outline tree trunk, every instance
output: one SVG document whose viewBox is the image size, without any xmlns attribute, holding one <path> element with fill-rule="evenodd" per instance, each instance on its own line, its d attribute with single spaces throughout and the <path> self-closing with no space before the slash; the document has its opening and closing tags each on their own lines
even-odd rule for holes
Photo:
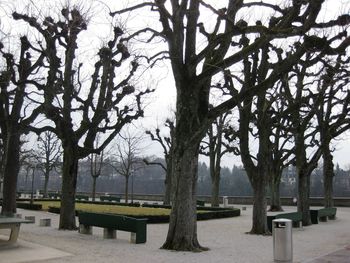
<svg viewBox="0 0 350 263">
<path fill-rule="evenodd" d="M 93 176 L 92 179 L 93 179 L 92 186 L 92 201 L 95 201 L 96 193 L 96 185 L 97 177 Z"/>
<path fill-rule="evenodd" d="M 48 196 L 48 189 L 49 177 L 50 171 L 47 171 L 46 169 L 45 174 L 44 189 L 44 198 L 47 198 Z"/>
<path fill-rule="evenodd" d="M 253 190 L 253 205 L 252 228 L 250 232 L 248 233 L 253 234 L 258 234 L 262 235 L 269 234 L 269 231 L 267 225 L 267 214 L 266 210 L 267 206 L 266 195 L 266 181 L 263 174 L 260 174 L 260 176 L 254 178 L 254 180 L 252 184 Z"/>
<path fill-rule="evenodd" d="M 16 211 L 16 195 L 17 181 L 19 170 L 19 163 L 20 141 L 20 135 L 17 131 L 13 132 L 9 131 L 9 135 L 6 142 L 5 149 L 4 177 L 3 188 L 3 199 L 1 215 L 12 216 Z"/>
<path fill-rule="evenodd" d="M 166 249 L 186 251 L 201 251 L 206 249 L 201 247 L 198 241 L 197 236 L 196 211 L 196 187 L 198 164 L 198 152 L 199 144 L 185 147 L 175 147 L 173 158 L 173 185 L 174 197 L 170 219 L 169 228 L 166 240 L 162 248 Z"/>
<path fill-rule="evenodd" d="M 312 224 L 309 210 L 310 210 L 309 200 L 310 196 L 310 176 L 305 173 L 301 168 L 298 172 L 298 212 L 302 212 L 302 222 L 303 226 L 307 226 Z"/>
<path fill-rule="evenodd" d="M 128 203 L 128 185 L 129 177 L 127 176 L 125 176 L 125 203 Z"/>
<path fill-rule="evenodd" d="M 280 176 L 273 175 L 273 178 L 271 179 L 270 186 L 270 206 L 269 211 L 283 211 L 281 204 L 280 195 Z"/>
<path fill-rule="evenodd" d="M 326 208 L 329 207 L 334 207 L 333 192 L 333 188 L 334 170 L 333 157 L 329 149 L 329 147 L 326 147 L 328 148 L 323 150 L 323 165 L 324 185 L 324 205 Z"/>
<path fill-rule="evenodd" d="M 214 207 L 219 207 L 219 196 L 220 178 L 220 171 L 221 170 L 217 171 L 217 167 L 213 177 L 212 178 L 212 183 L 211 200 L 211 206 Z"/>
<path fill-rule="evenodd" d="M 63 166 L 62 186 L 61 193 L 62 191 L 61 198 L 61 207 L 60 216 L 59 229 L 69 230 L 73 230 L 77 229 L 76 225 L 75 214 L 75 199 L 77 179 L 78 169 L 78 160 L 77 146 L 70 145 L 64 147 Z"/>
<path fill-rule="evenodd" d="M 166 240 L 162 247 L 164 249 L 187 251 L 199 251 L 208 250 L 199 244 L 197 237 L 196 192 L 197 188 L 199 145 L 205 134 L 207 127 L 201 125 L 206 117 L 206 113 L 208 109 L 208 101 L 204 98 L 210 94 L 199 93 L 200 89 L 195 84 L 191 85 L 191 79 L 184 79 L 181 84 L 182 89 L 177 91 L 176 122 L 172 144 L 172 200 L 172 208 L 171 212 L 168 232 Z"/>
<path fill-rule="evenodd" d="M 171 190 L 172 186 L 171 181 L 172 181 L 171 174 L 171 167 L 169 166 L 167 166 L 167 169 L 170 169 L 170 171 L 168 170 L 166 171 L 165 188 L 163 204 L 166 205 L 170 205 L 171 203 Z"/>
</svg>

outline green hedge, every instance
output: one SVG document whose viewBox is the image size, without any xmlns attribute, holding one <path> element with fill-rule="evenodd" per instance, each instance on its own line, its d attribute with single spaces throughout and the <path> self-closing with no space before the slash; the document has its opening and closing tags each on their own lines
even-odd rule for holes
<svg viewBox="0 0 350 263">
<path fill-rule="evenodd" d="M 16 204 L 16 207 L 19 208 L 31 210 L 42 210 L 42 206 L 41 204 L 37 204 L 25 203 L 20 202 Z"/>
</svg>

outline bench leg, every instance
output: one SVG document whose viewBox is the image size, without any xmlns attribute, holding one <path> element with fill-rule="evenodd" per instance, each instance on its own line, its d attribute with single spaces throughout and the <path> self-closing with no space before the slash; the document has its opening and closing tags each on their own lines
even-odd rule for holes
<svg viewBox="0 0 350 263">
<path fill-rule="evenodd" d="M 136 244 L 136 233 L 132 232 L 131 231 L 130 242 L 131 243 Z"/>
<path fill-rule="evenodd" d="M 18 238 L 20 228 L 20 224 L 18 223 L 14 224 L 9 224 L 3 225 L 2 224 L 1 229 L 10 229 L 10 233 L 8 237 L 8 240 L 0 240 L 3 242 L 0 242 L 0 247 L 9 246 L 10 244 L 10 246 L 16 243 Z"/>
<path fill-rule="evenodd" d="M 79 227 L 79 233 L 83 234 L 92 235 L 92 227 L 90 226 L 86 226 L 82 224 L 80 224 Z"/>
<path fill-rule="evenodd" d="M 138 233 L 136 232 L 131 232 L 130 243 L 137 244 L 146 243 L 146 232 L 144 231 L 139 231 Z"/>
<path fill-rule="evenodd" d="M 336 216 L 334 215 L 332 215 L 328 217 L 328 219 L 333 220 L 337 219 L 336 218 Z"/>
<path fill-rule="evenodd" d="M 115 239 L 116 237 L 116 230 L 112 229 L 104 228 L 104 239 Z"/>
<path fill-rule="evenodd" d="M 16 243 L 19 233 L 20 228 L 20 224 L 16 225 L 11 227 L 11 231 L 7 245 L 8 244 L 12 244 Z"/>
<path fill-rule="evenodd" d="M 52 226 L 51 225 L 51 219 L 49 218 L 43 218 L 39 220 L 39 226 L 48 227 Z"/>
<path fill-rule="evenodd" d="M 320 217 L 319 220 L 321 222 L 327 222 L 327 216 L 323 216 L 325 217 Z"/>
</svg>

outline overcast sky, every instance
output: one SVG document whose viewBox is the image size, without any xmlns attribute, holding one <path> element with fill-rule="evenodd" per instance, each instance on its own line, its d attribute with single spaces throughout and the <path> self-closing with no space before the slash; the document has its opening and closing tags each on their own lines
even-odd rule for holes
<svg viewBox="0 0 350 263">
<path fill-rule="evenodd" d="M 146 129 L 162 125 L 166 118 L 170 117 L 174 108 L 176 95 L 171 71 L 167 66 L 165 62 L 152 69 L 152 75 L 144 73 L 144 78 L 139 79 L 142 84 L 152 87 L 156 86 L 156 91 L 148 101 L 144 119 L 140 124 Z M 83 3 L 89 3 L 94 14 L 90 21 L 90 31 L 84 33 L 86 51 L 85 56 L 90 56 L 97 47 L 101 46 L 106 35 L 109 35 L 111 29 L 107 25 L 111 22 L 117 22 L 108 17 L 109 10 L 114 11 L 129 4 L 143 2 L 138 0 L 126 0 L 78 1 L 71 0 L 71 4 L 76 2 Z M 2 19 L 0 28 L 5 29 L 9 26 L 4 19 L 3 14 L 15 9 L 22 11 L 27 9 L 31 2 L 34 2 L 43 14 L 48 11 L 47 6 L 52 6 L 55 4 L 60 6 L 66 1 L 62 0 L 55 1 L 51 0 L 38 0 L 34 1 L 26 0 L 2 0 L 0 4 L 0 11 Z M 335 153 L 335 163 L 339 163 L 341 167 L 350 168 L 350 135 L 344 135 L 341 141 L 339 140 L 334 143 L 337 150 Z M 345 11 L 349 11 L 350 0 L 329 0 L 325 2 L 325 7 L 320 17 L 324 17 L 335 16 Z M 149 13 L 145 14 L 141 12 L 135 14 L 131 14 L 127 21 L 127 27 L 131 30 L 136 30 L 139 26 L 154 20 Z M 224 166 L 232 167 L 235 164 L 240 165 L 240 157 L 226 156 L 223 161 Z M 161 148 L 156 143 L 147 149 L 147 155 L 154 155 L 162 156 Z M 223 4 L 227 2 L 223 0 L 217 1 L 211 0 L 211 4 Z M 268 0 L 268 2 L 276 2 L 280 4 L 286 1 L 281 1 Z M 12 28 L 12 32 L 16 32 L 20 28 Z M 160 49 L 157 45 L 153 49 Z M 135 52 L 139 51 L 136 45 Z M 43 6 L 47 8 L 40 8 Z"/>
</svg>

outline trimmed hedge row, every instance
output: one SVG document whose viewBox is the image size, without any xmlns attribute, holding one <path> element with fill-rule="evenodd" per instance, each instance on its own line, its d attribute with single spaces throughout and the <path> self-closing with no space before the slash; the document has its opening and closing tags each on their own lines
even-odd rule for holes
<svg viewBox="0 0 350 263">
<path fill-rule="evenodd" d="M 206 220 L 224 218 L 240 216 L 240 209 L 234 208 L 204 207 L 198 207 L 197 210 L 205 210 L 209 212 L 203 213 L 198 213 L 197 216 L 197 220 Z M 137 218 L 147 218 L 147 224 L 162 223 L 168 223 L 169 221 L 169 216 L 167 215 L 136 215 L 138 216 L 133 215 L 132 217 Z M 143 204 L 143 207 L 160 208 L 172 208 L 169 206 L 151 204 Z M 54 213 L 60 213 L 60 208 L 56 207 L 49 207 L 48 211 Z M 79 212 L 77 209 L 75 213 L 77 217 Z M 127 205 L 125 204 L 123 203 L 123 205 Z"/>
<path fill-rule="evenodd" d="M 31 210 L 42 210 L 42 205 L 40 204 L 22 203 L 20 202 L 16 204 L 16 207 L 19 208 Z"/>
</svg>

